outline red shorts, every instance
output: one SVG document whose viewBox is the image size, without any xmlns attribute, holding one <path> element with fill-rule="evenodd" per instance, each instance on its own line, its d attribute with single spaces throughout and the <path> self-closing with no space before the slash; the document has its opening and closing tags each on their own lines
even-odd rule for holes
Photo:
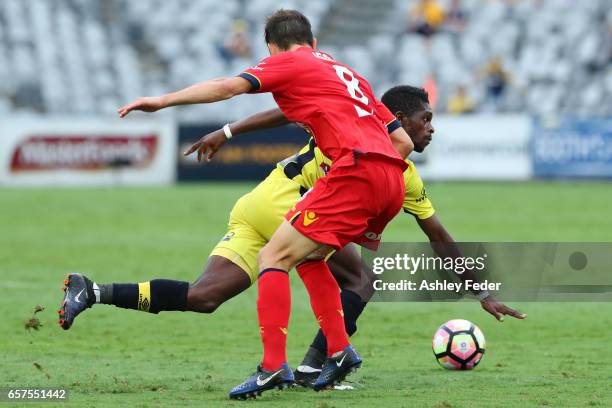
<svg viewBox="0 0 612 408">
<path fill-rule="evenodd" d="M 353 241 L 369 249 L 377 249 L 383 231 L 387 224 L 401 209 L 405 193 L 405 185 L 402 166 L 377 156 L 363 155 L 358 157 L 356 165 L 333 167 L 328 175 L 318 180 L 310 191 L 306 193 L 293 209 L 286 214 L 285 218 L 303 235 L 317 242 L 339 249 Z"/>
</svg>

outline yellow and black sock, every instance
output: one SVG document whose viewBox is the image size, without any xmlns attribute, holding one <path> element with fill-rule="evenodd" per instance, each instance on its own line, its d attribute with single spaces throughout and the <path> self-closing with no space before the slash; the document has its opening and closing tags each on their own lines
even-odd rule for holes
<svg viewBox="0 0 612 408">
<path fill-rule="evenodd" d="M 164 279 L 157 279 L 146 282 L 138 283 L 120 283 L 96 285 L 100 292 L 99 303 L 108 304 L 112 304 L 118 307 L 143 311 L 153 313 L 158 313 L 161 311 L 185 311 L 187 299 L 187 294 L 189 286 L 189 282 Z"/>
</svg>

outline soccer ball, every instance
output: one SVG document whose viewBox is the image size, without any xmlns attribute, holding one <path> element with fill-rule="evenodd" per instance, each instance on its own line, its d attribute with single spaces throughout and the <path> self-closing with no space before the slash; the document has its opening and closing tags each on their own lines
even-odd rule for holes
<svg viewBox="0 0 612 408">
<path fill-rule="evenodd" d="M 455 319 L 447 322 L 440 326 L 434 335 L 433 340 L 433 352 L 437 360 L 444 368 L 452 370 L 468 370 L 472 369 L 479 364 L 485 351 L 485 339 L 481 330 L 475 325 L 469 321 L 461 319 Z"/>
</svg>

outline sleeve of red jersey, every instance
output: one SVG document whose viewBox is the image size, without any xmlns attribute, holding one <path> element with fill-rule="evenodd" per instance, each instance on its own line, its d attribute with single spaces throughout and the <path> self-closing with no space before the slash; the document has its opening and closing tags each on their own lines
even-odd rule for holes
<svg viewBox="0 0 612 408">
<path fill-rule="evenodd" d="M 400 122 L 397 119 L 390 111 L 380 100 L 376 100 L 376 113 L 379 118 L 384 122 L 388 130 L 389 135 L 390 134 L 401 126 Z"/>
<path fill-rule="evenodd" d="M 295 71 L 293 53 L 285 52 L 268 57 L 264 59 L 257 65 L 242 72 L 239 76 L 247 80 L 251 83 L 251 91 L 248 93 L 261 93 L 279 91 L 288 85 L 294 77 Z"/>
</svg>

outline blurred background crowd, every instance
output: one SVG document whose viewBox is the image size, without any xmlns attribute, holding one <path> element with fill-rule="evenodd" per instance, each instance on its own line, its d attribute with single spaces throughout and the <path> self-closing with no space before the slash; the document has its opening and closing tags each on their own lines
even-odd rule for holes
<svg viewBox="0 0 612 408">
<path fill-rule="evenodd" d="M 264 17 L 279 7 L 300 9 L 310 18 L 321 49 L 354 68 L 370 81 L 378 95 L 394 84 L 422 85 L 428 89 L 436 111 L 463 114 L 474 112 L 516 112 L 609 115 L 612 110 L 612 0 L 293 0 L 281 2 L 274 0 L 53 0 L 0 0 L 0 115 L 24 112 L 71 114 L 111 114 L 123 103 L 141 95 L 155 95 L 174 90 L 204 79 L 237 74 L 267 55 L 263 34 Z M 231 120 L 272 105 L 272 98 L 263 95 L 252 98 L 240 98 L 205 109 L 183 108 L 178 113 L 180 121 Z"/>
</svg>

